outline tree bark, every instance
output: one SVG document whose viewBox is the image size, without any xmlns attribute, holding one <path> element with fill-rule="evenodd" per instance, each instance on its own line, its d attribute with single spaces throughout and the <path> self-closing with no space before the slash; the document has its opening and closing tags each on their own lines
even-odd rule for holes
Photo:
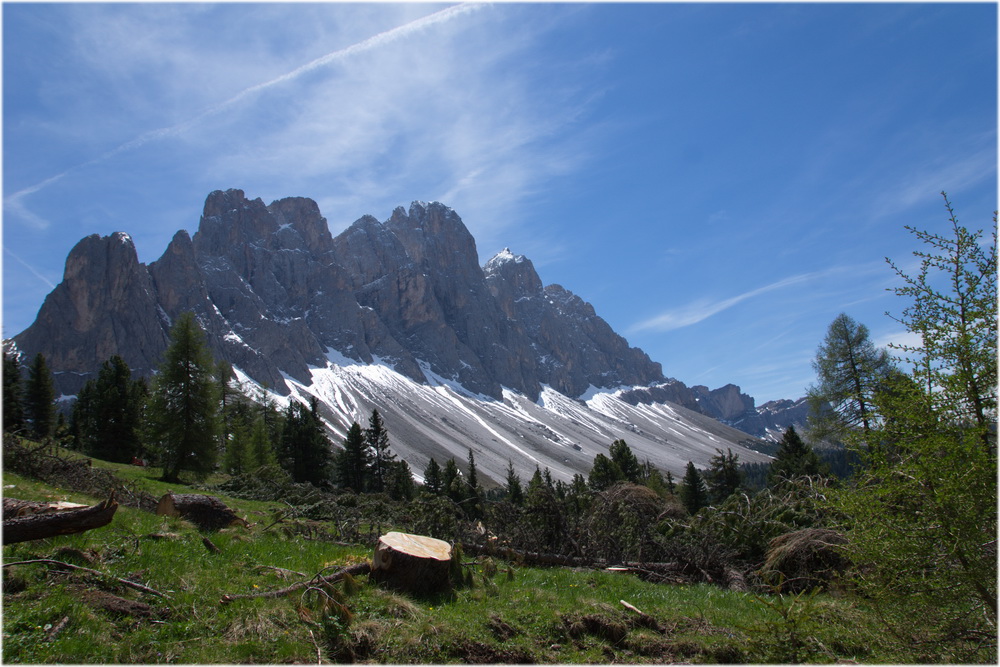
<svg viewBox="0 0 1000 667">
<path fill-rule="evenodd" d="M 390 532 L 380 537 L 374 553 L 371 576 L 372 580 L 399 591 L 419 595 L 423 595 L 444 592 L 451 589 L 450 572 L 452 549 L 449 543 L 431 537 L 394 532 Z"/>
<path fill-rule="evenodd" d="M 2 531 L 2 540 L 4 544 L 9 544 L 83 532 L 110 524 L 118 507 L 113 491 L 108 500 L 93 506 L 77 509 L 59 510 L 50 504 L 4 499 L 4 517 Z M 38 513 L 27 514 L 30 509 Z M 14 516 L 9 517 L 8 507 Z"/>
<path fill-rule="evenodd" d="M 157 507 L 156 514 L 166 516 L 183 518 L 189 520 L 199 528 L 205 530 L 217 530 L 235 524 L 248 526 L 247 522 L 239 517 L 218 498 L 199 494 L 176 494 L 168 493 L 161 498 Z"/>
</svg>

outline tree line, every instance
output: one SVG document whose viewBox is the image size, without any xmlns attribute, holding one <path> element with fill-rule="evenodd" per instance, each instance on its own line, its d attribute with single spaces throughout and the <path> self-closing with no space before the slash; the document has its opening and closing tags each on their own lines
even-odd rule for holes
<svg viewBox="0 0 1000 667">
<path fill-rule="evenodd" d="M 395 499 L 413 498 L 414 482 L 409 466 L 390 451 L 387 428 L 377 410 L 373 411 L 366 429 L 353 422 L 339 452 L 333 452 L 314 396 L 307 404 L 293 399 L 281 411 L 262 389 L 256 396 L 245 395 L 235 384 L 235 375 L 229 363 L 216 363 L 207 349 L 204 333 L 191 312 L 182 314 L 173 325 L 163 361 L 153 379 L 134 378 L 126 362 L 117 354 L 103 363 L 95 378 L 87 381 L 76 397 L 68 420 L 57 410 L 52 376 L 44 356 L 38 353 L 24 374 L 19 357 L 11 346 L 5 346 L 3 364 L 3 429 L 9 433 L 20 433 L 37 440 L 53 439 L 95 458 L 120 463 L 152 464 L 161 467 L 163 481 L 178 482 L 184 471 L 201 480 L 214 471 L 238 475 L 260 470 L 269 475 L 283 469 L 293 482 L 304 482 L 319 486 L 338 486 L 358 492 L 385 492 Z"/>
</svg>

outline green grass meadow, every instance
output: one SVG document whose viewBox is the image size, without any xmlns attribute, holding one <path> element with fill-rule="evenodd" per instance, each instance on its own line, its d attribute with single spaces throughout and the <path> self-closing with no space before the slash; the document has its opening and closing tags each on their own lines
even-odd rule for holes
<svg viewBox="0 0 1000 667">
<path fill-rule="evenodd" d="M 373 545 L 344 546 L 305 538 L 272 523 L 282 505 L 218 496 L 253 525 L 202 534 L 190 523 L 120 506 L 111 525 L 82 534 L 3 546 L 3 663 L 178 663 L 191 664 L 359 662 L 418 664 L 467 663 L 676 663 L 895 662 L 906 658 L 881 652 L 872 616 L 847 599 L 835 596 L 762 596 L 727 591 L 709 584 L 669 585 L 647 583 L 631 575 L 606 571 L 527 567 L 482 557 L 463 559 L 464 583 L 451 593 L 420 599 L 382 590 L 362 576 L 335 584 L 316 585 L 279 598 L 241 599 L 222 605 L 222 596 L 275 590 L 371 558 Z M 63 500 L 91 504 L 101 500 L 4 473 L 4 494 L 27 500 Z M 157 482 L 157 470 L 108 465 L 151 495 L 192 490 Z M 50 559 L 95 570 L 100 574 L 45 564 L 6 565 L 36 559 Z M 161 593 L 162 597 L 124 587 L 117 579 L 134 581 Z M 203 544 L 206 537 L 220 550 L 215 554 Z"/>
</svg>

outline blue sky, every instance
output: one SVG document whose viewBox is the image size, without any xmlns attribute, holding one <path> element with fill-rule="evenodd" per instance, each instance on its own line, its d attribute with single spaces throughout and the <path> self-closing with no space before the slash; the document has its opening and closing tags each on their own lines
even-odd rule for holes
<svg viewBox="0 0 1000 667">
<path fill-rule="evenodd" d="M 60 281 L 66 254 L 86 234 L 131 233 L 143 263 L 159 258 L 176 229 L 195 231 L 206 194 L 215 189 L 239 188 L 267 202 L 290 195 L 315 198 L 335 235 L 365 213 L 381 219 L 413 200 L 440 201 L 456 209 L 475 236 L 483 262 L 505 246 L 532 259 L 544 283 L 559 283 L 592 303 L 613 328 L 662 364 L 665 374 L 693 385 L 737 384 L 759 401 L 799 397 L 815 378 L 810 364 L 830 322 L 842 311 L 868 326 L 876 343 L 898 338 L 901 328 L 883 313 L 906 307 L 886 290 L 896 283 L 885 256 L 911 266 L 915 241 L 903 225 L 945 231 L 948 222 L 939 192 L 947 190 L 965 226 L 989 229 L 997 202 L 997 6 L 991 3 L 847 4 L 437 4 L 341 3 L 171 4 L 3 4 L 3 336 L 12 336 L 31 324 L 46 294 Z"/>
</svg>

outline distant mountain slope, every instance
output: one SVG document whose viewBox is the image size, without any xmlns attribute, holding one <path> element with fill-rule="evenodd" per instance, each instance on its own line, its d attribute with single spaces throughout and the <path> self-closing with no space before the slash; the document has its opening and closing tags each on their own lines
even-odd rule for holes
<svg viewBox="0 0 1000 667">
<path fill-rule="evenodd" d="M 178 231 L 159 260 L 141 265 L 127 233 L 83 238 L 67 257 L 64 279 L 47 297 L 35 322 L 14 340 L 25 354 L 45 353 L 61 394 L 73 396 L 109 356 L 119 353 L 137 374 L 148 375 L 159 365 L 173 319 L 192 310 L 207 333 L 214 357 L 229 361 L 245 379 L 284 397 L 313 393 L 321 399 L 332 432 L 342 434 L 352 419 L 363 420 L 374 406 L 387 413 L 395 448 L 420 472 L 428 456 L 464 458 L 470 445 L 495 480 L 509 457 L 523 473 L 546 465 L 559 475 L 586 472 L 597 451 L 623 436 L 639 456 L 678 473 L 689 459 L 704 464 L 717 447 L 736 447 L 747 461 L 756 456 L 737 444 L 747 435 L 704 418 L 706 414 L 738 426 L 729 417 L 747 404 L 727 387 L 713 392 L 665 378 L 659 365 L 612 330 L 592 306 L 559 285 L 544 286 L 529 259 L 504 249 L 480 268 L 475 241 L 457 214 L 443 204 L 415 202 L 406 210 L 398 207 L 384 223 L 365 215 L 335 238 L 313 200 L 295 196 L 267 205 L 235 189 L 210 193 L 196 234 Z"/>
</svg>

